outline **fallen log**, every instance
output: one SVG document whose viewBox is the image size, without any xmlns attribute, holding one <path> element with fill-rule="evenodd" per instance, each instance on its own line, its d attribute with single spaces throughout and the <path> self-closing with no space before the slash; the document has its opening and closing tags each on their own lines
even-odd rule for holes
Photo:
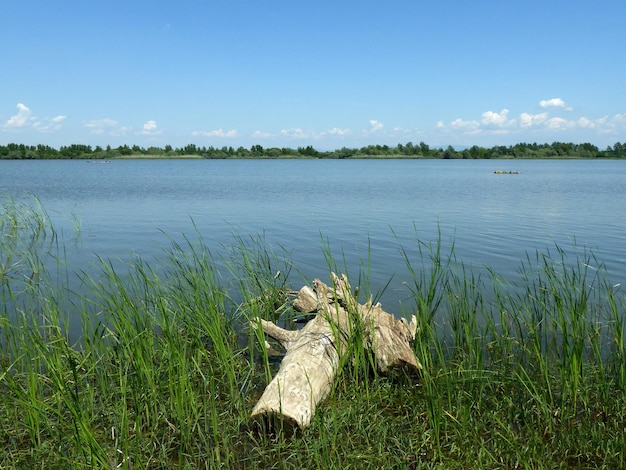
<svg viewBox="0 0 626 470">
<path fill-rule="evenodd" d="M 405 319 L 398 319 L 383 310 L 380 303 L 373 305 L 371 299 L 365 304 L 359 304 L 345 275 L 339 277 L 332 273 L 333 288 L 316 279 L 312 288 L 306 286 L 301 289 L 293 303 L 294 310 L 304 313 L 315 313 L 314 317 L 301 330 L 291 331 L 279 327 L 271 322 L 259 319 L 252 326 L 262 328 L 265 334 L 279 342 L 287 350 L 279 370 L 251 412 L 251 420 L 264 428 L 280 426 L 287 429 L 302 429 L 308 427 L 317 405 L 329 394 L 337 373 L 340 356 L 346 353 L 350 339 L 357 333 L 362 340 L 364 348 L 370 349 L 375 355 L 377 368 L 381 373 L 400 368 L 415 372 L 421 370 L 421 365 L 415 356 L 410 343 L 414 340 L 417 328 L 415 316 L 409 324 Z"/>
</svg>

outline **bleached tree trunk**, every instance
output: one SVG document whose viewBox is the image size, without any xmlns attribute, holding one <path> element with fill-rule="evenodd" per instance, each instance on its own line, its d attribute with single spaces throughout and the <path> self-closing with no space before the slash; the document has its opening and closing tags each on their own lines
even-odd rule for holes
<svg viewBox="0 0 626 470">
<path fill-rule="evenodd" d="M 410 324 L 403 319 L 399 320 L 383 310 L 380 304 L 372 305 L 371 301 L 359 305 L 345 276 L 339 277 L 333 274 L 333 289 L 319 280 L 313 281 L 313 289 L 303 286 L 293 304 L 295 310 L 317 314 L 303 329 L 296 331 L 285 330 L 270 322 L 261 319 L 257 323 L 267 335 L 278 341 L 287 350 L 279 370 L 251 412 L 251 420 L 272 426 L 279 422 L 284 427 L 301 429 L 308 426 L 318 404 L 328 395 L 336 376 L 340 357 L 344 352 L 350 336 L 358 331 L 362 338 L 364 347 L 374 352 L 378 369 L 383 372 L 396 368 L 404 368 L 419 372 L 421 366 L 414 354 L 410 344 L 415 337 L 417 326 L 414 316 Z"/>
</svg>

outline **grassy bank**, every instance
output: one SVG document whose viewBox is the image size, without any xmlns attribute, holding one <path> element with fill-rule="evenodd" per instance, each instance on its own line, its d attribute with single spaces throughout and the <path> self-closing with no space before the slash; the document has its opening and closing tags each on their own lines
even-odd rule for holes
<svg viewBox="0 0 626 470">
<path fill-rule="evenodd" d="M 260 434 L 248 426 L 248 414 L 279 363 L 265 348 L 259 333 L 246 327 L 252 318 L 280 319 L 288 324 L 293 315 L 284 291 L 291 286 L 291 263 L 261 241 L 234 239 L 226 260 L 216 260 L 201 240 L 165 248 L 157 269 L 138 258 L 123 272 L 104 259 L 98 276 L 66 272 L 62 244 L 41 207 L 5 202 L 0 213 L 0 341 L 0 468 L 616 468 L 625 467 L 626 371 L 624 336 L 624 293 L 606 281 L 591 253 L 572 260 L 556 247 L 553 253 L 536 253 L 520 261 L 519 279 L 502 279 L 495 273 L 485 282 L 455 260 L 454 253 L 440 253 L 438 245 L 420 245 L 421 257 L 404 256 L 413 278 L 406 288 L 419 323 L 415 351 L 425 368 L 420 380 L 376 375 L 363 360 L 347 361 L 330 396 L 317 411 L 310 428 L 296 435 Z M 77 343 L 68 337 L 68 306 L 81 317 L 82 337 Z M 359 278 L 361 297 L 368 297 L 367 272 L 350 274 L 354 286 Z M 70 292 L 68 278 L 82 276 L 82 292 Z M 218 266 L 229 266 L 234 276 L 223 276 Z"/>
</svg>

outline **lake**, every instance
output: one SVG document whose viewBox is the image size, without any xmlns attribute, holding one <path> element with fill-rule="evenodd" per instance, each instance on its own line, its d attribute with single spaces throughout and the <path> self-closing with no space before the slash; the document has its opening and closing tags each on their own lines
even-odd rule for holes
<svg viewBox="0 0 626 470">
<path fill-rule="evenodd" d="M 569 252 L 591 249 L 606 266 L 612 284 L 626 283 L 626 161 L 548 160 L 113 160 L 107 163 L 59 160 L 51 161 L 0 161 L 0 195 L 19 200 L 37 196 L 58 229 L 70 238 L 80 226 L 79 240 L 66 244 L 69 266 L 77 270 L 95 266 L 96 255 L 123 261 L 136 254 L 147 260 L 159 258 L 172 241 L 199 234 L 216 255 L 235 243 L 235 234 L 244 238 L 259 235 L 279 254 L 284 247 L 304 277 L 328 279 L 328 268 L 324 254 L 326 244 L 341 267 L 344 263 L 355 276 L 360 265 L 369 258 L 369 278 L 373 292 L 390 283 L 381 300 L 386 310 L 396 313 L 407 293 L 402 283 L 409 278 L 400 250 L 406 248 L 418 269 L 417 242 L 434 243 L 440 234 L 444 251 L 453 244 L 457 259 L 479 270 L 486 265 L 507 279 L 513 279 L 527 253 L 560 247 Z M 296 274 L 292 282 L 294 289 L 302 286 L 302 279 Z M 520 174 L 494 174 L 494 170 L 516 171 Z"/>
</svg>

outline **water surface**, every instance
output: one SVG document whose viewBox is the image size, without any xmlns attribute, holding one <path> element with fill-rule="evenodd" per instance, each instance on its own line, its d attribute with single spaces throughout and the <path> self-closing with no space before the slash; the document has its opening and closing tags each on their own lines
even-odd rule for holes
<svg viewBox="0 0 626 470">
<path fill-rule="evenodd" d="M 80 269 L 93 265 L 96 256 L 126 260 L 134 253 L 148 259 L 162 255 L 162 249 L 184 234 L 194 237 L 197 230 L 215 253 L 234 242 L 233 234 L 245 237 L 263 234 L 270 247 L 285 247 L 304 276 L 327 278 L 328 271 L 323 246 L 326 242 L 337 259 L 346 262 L 349 272 L 355 272 L 365 259 L 370 258 L 370 281 L 374 291 L 391 282 L 382 300 L 386 309 L 393 312 L 407 293 L 402 283 L 409 278 L 399 249 L 405 248 L 417 264 L 416 241 L 433 242 L 440 236 L 446 249 L 454 243 L 457 258 L 472 267 L 488 266 L 506 278 L 514 278 L 526 254 L 559 246 L 569 251 L 575 247 L 592 249 L 607 268 L 613 284 L 626 283 L 626 212 L 623 200 L 626 193 L 626 161 L 549 160 L 487 160 L 477 161 L 449 160 L 114 160 L 107 164 L 60 160 L 56 161 L 0 161 L 0 195 L 21 199 L 37 195 L 59 229 L 68 234 L 80 226 L 80 241 L 67 247 L 70 264 Z M 520 171 L 514 175 L 495 175 L 495 169 Z"/>
</svg>

